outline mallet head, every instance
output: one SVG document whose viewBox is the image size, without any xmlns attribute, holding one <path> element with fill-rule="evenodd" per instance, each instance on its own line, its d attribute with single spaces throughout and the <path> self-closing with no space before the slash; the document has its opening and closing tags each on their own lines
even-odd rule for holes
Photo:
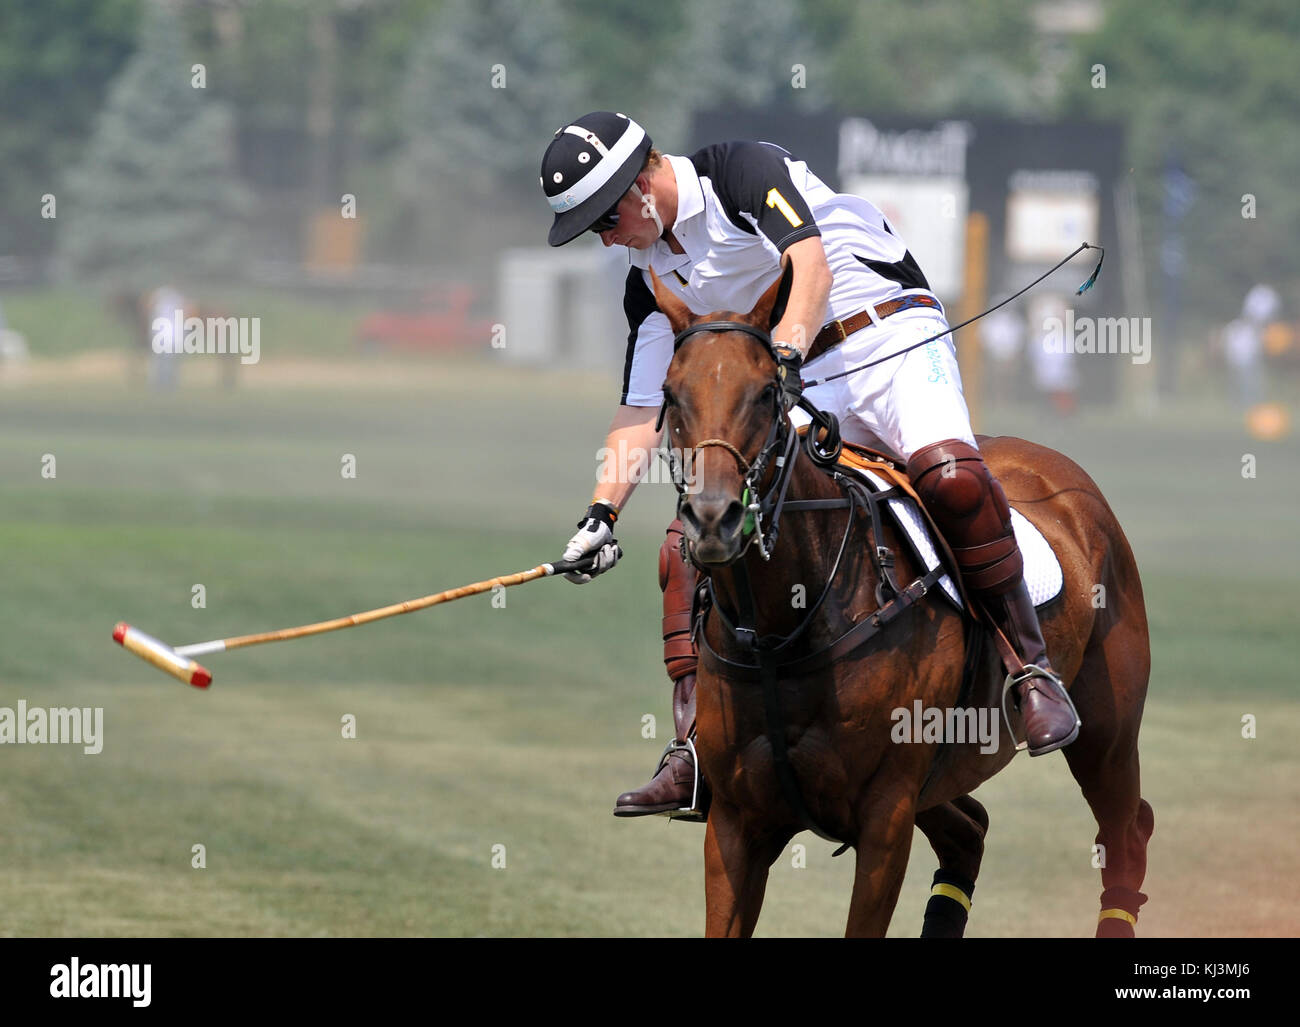
<svg viewBox="0 0 1300 1027">
<path fill-rule="evenodd" d="M 199 688 L 208 688 L 212 679 L 211 673 L 196 662 L 180 655 L 171 647 L 157 639 L 123 622 L 119 622 L 114 628 L 113 639 L 129 651 L 179 680 Z"/>
</svg>

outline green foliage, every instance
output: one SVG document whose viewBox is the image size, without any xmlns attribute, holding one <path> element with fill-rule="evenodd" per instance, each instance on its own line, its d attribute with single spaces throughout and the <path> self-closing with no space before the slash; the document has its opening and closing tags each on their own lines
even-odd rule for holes
<svg viewBox="0 0 1300 1027">
<path fill-rule="evenodd" d="M 233 271 L 241 258 L 241 219 L 247 200 L 235 177 L 233 126 L 230 111 L 191 85 L 191 61 L 179 18 L 168 6 L 153 5 L 142 22 L 139 48 L 113 86 L 81 163 L 69 173 L 59 212 L 60 250 L 68 268 L 76 275 L 117 287 L 148 287 Z"/>
<path fill-rule="evenodd" d="M 1174 153 L 1197 187 L 1197 196 L 1183 223 L 1187 261 L 1185 300 L 1190 312 L 1225 319 L 1235 313 L 1247 288 L 1261 280 L 1300 292 L 1294 252 L 1300 229 L 1300 195 L 1294 187 L 1300 175 L 1300 137 L 1294 128 L 1300 111 L 1300 63 L 1294 58 L 1300 37 L 1300 6 L 1263 0 L 1237 3 L 1230 7 L 1194 0 L 1175 5 L 1152 5 L 1136 0 L 1112 0 L 1103 29 L 1079 45 L 1081 69 L 1105 64 L 1106 88 L 1091 88 L 1086 71 L 1072 78 L 1063 102 L 1066 112 L 1122 121 L 1128 131 L 1129 160 L 1138 189 L 1150 283 L 1158 283 L 1160 247 L 1165 228 L 1162 174 L 1168 157 Z M 1257 218 L 1242 218 L 1243 195 L 1256 196 Z"/>
<path fill-rule="evenodd" d="M 803 77 L 817 87 L 824 63 L 803 22 L 801 5 L 795 0 L 718 0 L 688 5 L 671 42 L 658 56 L 653 93 L 671 98 L 672 108 L 661 112 L 657 123 L 664 139 L 685 142 L 692 111 L 709 109 L 808 106 L 811 97 L 826 97 L 824 85 L 810 94 L 808 87 L 792 87 L 796 64 L 803 66 Z"/>
<path fill-rule="evenodd" d="M 119 71 L 134 46 L 141 0 L 6 0 L 0 7 L 0 252 L 43 255 L 53 251 L 56 222 L 40 217 L 41 195 L 58 192 L 60 170 L 76 156 L 92 126 L 107 82 Z"/>
<path fill-rule="evenodd" d="M 1036 61 L 1029 5 L 1020 0 L 875 0 L 870 5 L 848 0 L 811 0 L 806 5 L 811 26 L 830 53 L 831 100 L 841 109 L 882 114 L 955 115 L 965 114 L 1022 114 L 1037 106 L 1030 80 Z"/>
<path fill-rule="evenodd" d="M 582 75 L 573 73 L 580 64 L 565 29 L 564 6 L 559 0 L 451 0 L 433 17 L 411 52 L 403 105 L 410 143 L 406 157 L 421 182 L 453 183 L 490 194 L 506 181 L 535 176 L 541 155 L 537 144 L 571 117 L 583 100 Z"/>
</svg>

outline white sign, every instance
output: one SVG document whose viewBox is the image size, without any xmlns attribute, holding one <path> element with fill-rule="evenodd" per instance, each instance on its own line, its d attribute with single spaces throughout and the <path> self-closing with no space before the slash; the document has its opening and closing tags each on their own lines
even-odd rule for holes
<svg viewBox="0 0 1300 1027">
<path fill-rule="evenodd" d="M 934 292 L 942 298 L 953 299 L 961 293 L 964 263 L 965 227 L 970 192 L 963 178 L 942 176 L 920 178 L 896 175 L 860 175 L 842 179 L 842 190 L 865 198 L 878 207 L 905 242 L 921 268 Z"/>
<path fill-rule="evenodd" d="M 1099 222 L 1098 184 L 1095 176 L 1088 172 L 1066 171 L 1018 171 L 1010 177 L 1007 203 L 1006 252 L 1012 261 L 1028 263 L 1053 262 L 1080 242 L 1097 239 Z"/>
</svg>

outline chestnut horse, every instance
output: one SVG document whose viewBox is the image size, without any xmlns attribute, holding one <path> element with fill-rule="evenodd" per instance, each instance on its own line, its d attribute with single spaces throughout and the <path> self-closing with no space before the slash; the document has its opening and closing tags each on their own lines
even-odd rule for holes
<svg viewBox="0 0 1300 1027">
<path fill-rule="evenodd" d="M 884 936 L 897 902 L 916 825 L 939 857 L 937 880 L 963 881 L 967 897 L 979 872 L 988 814 L 969 793 L 1011 761 L 1017 748 L 1004 729 L 995 752 L 976 744 L 892 741 L 893 710 L 968 708 L 999 717 L 1005 671 L 991 645 L 971 649 L 978 632 L 962 612 L 914 587 L 906 607 L 893 606 L 865 644 L 835 648 L 832 660 L 815 657 L 881 608 L 879 544 L 896 553 L 896 582 L 923 577 L 887 518 L 859 516 L 865 509 L 844 506 L 845 488 L 799 447 L 778 452 L 789 431 L 769 338 L 778 281 L 748 314 L 714 313 L 705 324 L 655 278 L 655 299 L 679 338 L 665 382 L 664 416 L 670 450 L 691 455 L 693 476 L 679 506 L 689 555 L 711 581 L 713 601 L 698 629 L 701 653 L 697 686 L 697 759 L 712 794 L 706 829 L 706 931 L 709 936 L 750 936 L 758 919 L 770 867 L 797 832 L 810 827 L 855 849 L 856 867 L 846 935 Z M 980 440 L 981 451 L 1014 507 L 1038 527 L 1059 559 L 1065 579 L 1061 594 L 1039 612 L 1052 663 L 1070 691 L 1082 722 L 1080 734 L 1062 752 L 1096 819 L 1103 888 L 1097 936 L 1133 936 L 1154 816 L 1140 792 L 1137 740 L 1150 667 L 1147 623 L 1138 569 L 1120 525 L 1091 477 L 1061 453 L 1015 438 L 993 438 Z M 792 637 L 782 653 L 792 668 L 770 676 L 771 701 L 752 669 L 763 644 Z M 922 936 L 961 935 L 966 914 L 932 916 L 933 897 Z M 787 504 L 775 541 L 770 534 L 775 489 Z M 733 632 L 748 612 L 753 635 Z"/>
</svg>

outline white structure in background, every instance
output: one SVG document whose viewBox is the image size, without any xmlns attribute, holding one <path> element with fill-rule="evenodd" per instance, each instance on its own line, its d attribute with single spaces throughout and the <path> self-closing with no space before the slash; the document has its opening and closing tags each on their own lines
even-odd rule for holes
<svg viewBox="0 0 1300 1027">
<path fill-rule="evenodd" d="M 25 337 L 18 332 L 0 328 L 0 381 L 9 382 L 18 379 L 29 358 L 29 351 Z"/>
<path fill-rule="evenodd" d="M 504 329 L 503 345 L 498 348 L 502 358 L 512 363 L 598 369 L 622 369 L 629 327 L 622 309 L 624 285 L 629 266 L 625 248 L 575 242 L 567 246 L 507 250 L 501 258 L 499 274 L 498 318 Z"/>
<path fill-rule="evenodd" d="M 16 379 L 20 368 L 25 365 L 30 355 L 25 337 L 18 332 L 8 329 L 2 309 L 0 309 L 0 380 L 8 382 Z"/>
<path fill-rule="evenodd" d="M 971 124 L 955 121 L 941 122 L 932 130 L 885 131 L 864 118 L 847 118 L 839 125 L 838 169 L 841 191 L 865 198 L 879 208 L 907 244 L 936 295 L 949 301 L 961 295 L 965 253 L 965 230 L 970 192 L 966 180 L 966 150 L 974 135 Z"/>
</svg>

